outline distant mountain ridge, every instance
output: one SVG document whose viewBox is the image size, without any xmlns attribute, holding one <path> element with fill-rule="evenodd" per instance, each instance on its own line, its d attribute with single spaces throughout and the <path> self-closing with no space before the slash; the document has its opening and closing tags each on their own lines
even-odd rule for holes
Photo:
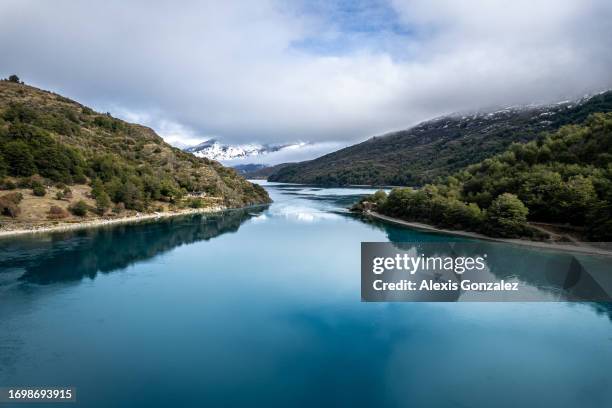
<svg viewBox="0 0 612 408">
<path fill-rule="evenodd" d="M 198 157 L 211 159 L 212 160 L 223 161 L 237 159 L 242 159 L 250 157 L 263 155 L 290 148 L 297 148 L 307 145 L 303 142 L 297 143 L 273 144 L 247 144 L 235 145 L 223 144 L 215 139 L 211 139 L 194 146 L 183 149 L 187 152 L 191 153 Z"/>
<path fill-rule="evenodd" d="M 581 123 L 591 112 L 607 112 L 612 110 L 612 91 L 607 91 L 577 100 L 537 106 L 515 106 L 493 111 L 469 114 L 451 114 L 423 122 L 409 129 L 375 137 L 363 142 L 320 157 L 316 159 L 288 165 L 270 174 L 269 181 L 332 185 L 366 184 L 371 185 L 420 185 L 501 152 L 513 142 L 526 142 L 532 140 L 542 132 L 553 131 L 566 124 Z"/>
<path fill-rule="evenodd" d="M 282 163 L 276 165 L 254 164 L 246 164 L 236 165 L 232 167 L 236 170 L 239 174 L 248 179 L 266 179 L 272 174 L 285 167 L 290 165 L 294 163 Z"/>
</svg>

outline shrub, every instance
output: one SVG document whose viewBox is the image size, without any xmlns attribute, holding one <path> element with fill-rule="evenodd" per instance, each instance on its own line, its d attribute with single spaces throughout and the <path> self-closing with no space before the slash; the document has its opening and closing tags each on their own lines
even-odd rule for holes
<svg viewBox="0 0 612 408">
<path fill-rule="evenodd" d="M 72 198 L 72 191 L 69 187 L 65 187 L 62 192 L 63 198 L 69 199 Z"/>
<path fill-rule="evenodd" d="M 203 204 L 205 204 L 203 200 L 198 198 L 194 198 L 189 201 L 189 207 L 192 208 L 197 209 L 202 208 L 206 205 Z"/>
<path fill-rule="evenodd" d="M 387 193 L 382 190 L 380 190 L 375 193 L 364 197 L 351 207 L 351 211 L 363 211 L 371 209 L 377 210 L 383 207 L 387 199 Z"/>
<path fill-rule="evenodd" d="M 28 178 L 20 178 L 19 180 L 18 178 L 16 184 L 18 188 L 30 188 L 30 179 Z"/>
<path fill-rule="evenodd" d="M 62 191 L 58 191 L 55 196 L 56 199 L 58 200 L 62 200 L 64 197 L 64 195 Z"/>
<path fill-rule="evenodd" d="M 12 192 L 5 195 L 1 197 L 4 198 L 18 204 L 23 200 L 23 194 L 19 192 Z"/>
<path fill-rule="evenodd" d="M 2 182 L 0 186 L 0 189 L 7 190 L 14 190 L 16 187 L 15 183 L 10 180 L 7 179 Z"/>
<path fill-rule="evenodd" d="M 527 221 L 528 209 L 516 195 L 508 193 L 504 193 L 497 197 L 491 204 L 487 210 L 485 219 L 487 232 L 493 235 L 505 237 L 518 237 L 525 234 L 527 230 Z"/>
<path fill-rule="evenodd" d="M 46 190 L 44 186 L 38 181 L 33 181 L 32 184 L 32 190 L 34 195 L 37 196 L 41 197 L 46 195 Z"/>
<path fill-rule="evenodd" d="M 20 79 L 17 75 L 13 74 L 9 76 L 8 79 L 9 82 L 17 83 L 21 83 Z"/>
<path fill-rule="evenodd" d="M 84 184 L 88 181 L 87 180 L 86 176 L 82 173 L 78 173 L 73 176 L 73 181 L 77 184 Z"/>
<path fill-rule="evenodd" d="M 3 114 L 3 118 L 8 121 L 14 124 L 19 123 L 31 123 L 35 121 L 39 116 L 37 112 L 32 108 L 22 103 L 10 103 L 8 107 Z M 22 130 L 26 129 L 26 127 L 18 126 Z"/>
<path fill-rule="evenodd" d="M 50 207 L 49 212 L 47 218 L 50 219 L 62 219 L 67 217 L 68 216 L 68 212 L 64 209 L 58 206 L 54 205 Z"/>
<path fill-rule="evenodd" d="M 2 154 L 0 154 L 0 177 L 2 177 L 8 174 L 8 165 L 4 158 Z M 0 141 L 2 137 L 2 136 L 1 132 L 0 135 Z M 0 121 L 0 126 L 2 126 L 2 124 Z"/>
<path fill-rule="evenodd" d="M 111 205 L 111 201 L 107 193 L 103 191 L 96 196 L 96 206 L 97 212 L 101 215 L 103 215 L 110 206 Z"/>
<path fill-rule="evenodd" d="M 37 170 L 35 165 L 33 156 L 28 145 L 22 141 L 18 140 L 7 143 L 4 147 L 3 155 L 9 167 L 9 173 L 15 176 L 32 176 Z"/>
<path fill-rule="evenodd" d="M 105 193 L 104 188 L 102 181 L 98 178 L 97 178 L 91 182 L 91 190 L 90 194 L 92 198 L 96 198 L 102 194 Z"/>
<path fill-rule="evenodd" d="M 13 193 L 6 194 L 0 197 L 0 214 L 14 218 L 20 214 L 21 210 L 18 204 L 23 200 L 23 195 L 18 192 L 11 192 Z"/>
<path fill-rule="evenodd" d="M 89 208 L 85 201 L 81 200 L 79 200 L 79 201 L 69 207 L 70 212 L 74 215 L 78 216 L 82 216 L 81 217 L 86 215 Z"/>
<path fill-rule="evenodd" d="M 113 213 L 118 214 L 122 213 L 125 209 L 125 207 L 124 203 L 120 202 L 113 207 Z"/>
</svg>

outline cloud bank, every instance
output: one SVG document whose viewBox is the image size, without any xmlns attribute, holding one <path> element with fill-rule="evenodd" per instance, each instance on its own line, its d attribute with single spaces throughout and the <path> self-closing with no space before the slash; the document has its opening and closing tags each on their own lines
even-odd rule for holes
<svg viewBox="0 0 612 408">
<path fill-rule="evenodd" d="M 502 105 L 552 102 L 612 87 L 612 3 L 607 0 L 493 0 L 291 1 L 187 1 L 183 2 L 139 1 L 4 0 L 0 5 L 0 75 L 18 74 L 29 83 L 53 90 L 123 118 L 137 120 L 150 125 L 179 146 L 214 136 L 225 143 L 272 143 L 303 140 L 317 143 L 348 144 L 379 133 L 403 128 L 440 114 Z"/>
</svg>

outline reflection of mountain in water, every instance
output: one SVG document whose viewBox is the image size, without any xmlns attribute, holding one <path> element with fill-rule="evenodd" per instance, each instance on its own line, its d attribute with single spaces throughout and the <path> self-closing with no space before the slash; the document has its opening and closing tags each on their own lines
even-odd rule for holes
<svg viewBox="0 0 612 408">
<path fill-rule="evenodd" d="M 243 222 L 265 209 L 262 207 L 245 210 L 235 210 L 213 215 L 190 215 L 134 224 L 128 224 L 102 228 L 56 233 L 51 234 L 47 240 L 35 239 L 12 240 L 8 242 L 0 242 L 1 274 L 16 269 L 24 269 L 25 273 L 19 278 L 29 282 L 45 284 L 63 281 L 78 280 L 86 276 L 94 278 L 98 272 L 106 273 L 121 269 L 140 261 L 147 260 L 181 245 L 210 239 L 225 233 L 237 231 Z"/>
</svg>

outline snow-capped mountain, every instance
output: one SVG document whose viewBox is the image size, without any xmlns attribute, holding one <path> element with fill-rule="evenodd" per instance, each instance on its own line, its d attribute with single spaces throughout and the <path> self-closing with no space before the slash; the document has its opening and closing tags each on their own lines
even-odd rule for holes
<svg viewBox="0 0 612 408">
<path fill-rule="evenodd" d="M 251 144 L 233 145 L 223 144 L 214 139 L 210 139 L 195 146 L 189 147 L 184 150 L 197 156 L 219 161 L 224 161 L 238 159 L 243 159 L 249 157 L 262 155 L 287 149 L 293 149 L 302 147 L 308 144 L 303 142 L 283 144 Z"/>
</svg>

